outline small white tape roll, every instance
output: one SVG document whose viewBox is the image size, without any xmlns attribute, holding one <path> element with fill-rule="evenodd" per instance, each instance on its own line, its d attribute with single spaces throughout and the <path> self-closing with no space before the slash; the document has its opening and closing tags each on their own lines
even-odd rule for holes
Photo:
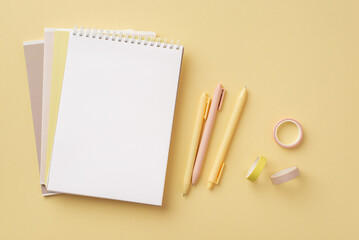
<svg viewBox="0 0 359 240">
<path fill-rule="evenodd" d="M 271 176 L 271 180 L 274 185 L 281 184 L 285 182 L 289 181 L 295 178 L 300 176 L 300 174 L 299 170 L 297 166 L 293 167 L 291 167 L 280 171 L 276 173 Z"/>
</svg>

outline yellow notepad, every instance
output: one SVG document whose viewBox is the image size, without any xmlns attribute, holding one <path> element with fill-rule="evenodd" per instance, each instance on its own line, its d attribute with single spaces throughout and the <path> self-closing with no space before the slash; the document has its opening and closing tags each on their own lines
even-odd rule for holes
<svg viewBox="0 0 359 240">
<path fill-rule="evenodd" d="M 62 86 L 65 67 L 67 53 L 68 41 L 70 32 L 66 31 L 55 31 L 54 47 L 53 58 L 53 63 L 51 85 L 50 108 L 49 115 L 48 138 L 48 144 L 46 160 L 46 180 L 48 177 L 48 173 L 49 167 L 51 160 L 51 156 L 53 147 L 53 143 L 56 129 L 57 118 L 58 114 Z"/>
</svg>

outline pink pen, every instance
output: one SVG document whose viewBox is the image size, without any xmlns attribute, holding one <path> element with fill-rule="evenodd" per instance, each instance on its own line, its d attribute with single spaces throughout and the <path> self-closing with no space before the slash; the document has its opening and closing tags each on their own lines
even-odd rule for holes
<svg viewBox="0 0 359 240">
<path fill-rule="evenodd" d="M 222 105 L 224 93 L 225 91 L 221 84 L 218 84 L 213 95 L 212 101 L 209 112 L 208 116 L 204 129 L 196 158 L 192 176 L 192 184 L 196 184 L 198 181 L 203 164 L 204 160 L 207 150 L 209 142 L 212 132 L 216 116 L 218 110 L 220 110 Z"/>
</svg>

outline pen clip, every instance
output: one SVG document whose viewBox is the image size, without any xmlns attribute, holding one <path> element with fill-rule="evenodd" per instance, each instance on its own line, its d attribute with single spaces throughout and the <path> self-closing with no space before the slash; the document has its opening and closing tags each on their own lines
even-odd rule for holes
<svg viewBox="0 0 359 240">
<path fill-rule="evenodd" d="M 205 120 L 207 119 L 210 105 L 211 101 L 211 98 L 210 97 L 206 97 L 206 103 L 203 119 Z"/>
<path fill-rule="evenodd" d="M 222 174 L 224 166 L 225 166 L 225 163 L 223 162 L 219 171 L 215 184 L 218 184 Z"/>
<path fill-rule="evenodd" d="M 225 92 L 225 89 L 222 88 L 222 90 L 219 102 L 218 107 L 218 111 L 221 109 L 222 105 Z"/>
</svg>

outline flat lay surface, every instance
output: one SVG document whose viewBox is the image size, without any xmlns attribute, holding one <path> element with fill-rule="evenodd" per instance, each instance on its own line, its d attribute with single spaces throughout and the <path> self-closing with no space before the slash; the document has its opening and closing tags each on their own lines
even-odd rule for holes
<svg viewBox="0 0 359 240">
<path fill-rule="evenodd" d="M 4 1 L 0 3 L 0 26 L 3 32 L 0 44 L 0 239 L 7 239 L 254 239 L 359 239 L 358 177 L 359 91 L 359 3 L 355 1 L 172 1 L 124 1 L 120 0 L 86 1 Z M 158 36 L 179 40 L 184 47 L 184 52 L 175 113 L 162 207 L 118 201 L 67 195 L 44 197 L 40 194 L 37 156 L 23 46 L 23 41 L 42 40 L 45 26 L 71 28 L 75 25 L 107 29 L 130 29 L 156 32 Z M 198 184 L 190 188 L 187 198 L 182 198 L 182 184 L 199 100 L 203 91 L 210 96 L 219 82 L 226 91 L 221 109 L 217 114 L 210 142 Z M 227 155 L 220 183 L 211 190 L 207 190 L 207 181 L 239 93 L 247 84 L 248 97 Z M 303 140 L 298 146 L 288 149 L 279 146 L 272 137 L 276 122 L 286 118 L 298 120 L 303 129 Z M 270 176 L 278 171 L 298 165 L 301 175 L 288 183 L 272 185 Z M 258 156 L 262 155 L 268 160 L 257 180 L 253 182 L 246 179 L 247 172 Z M 286 141 L 291 136 L 281 135 Z"/>
</svg>

